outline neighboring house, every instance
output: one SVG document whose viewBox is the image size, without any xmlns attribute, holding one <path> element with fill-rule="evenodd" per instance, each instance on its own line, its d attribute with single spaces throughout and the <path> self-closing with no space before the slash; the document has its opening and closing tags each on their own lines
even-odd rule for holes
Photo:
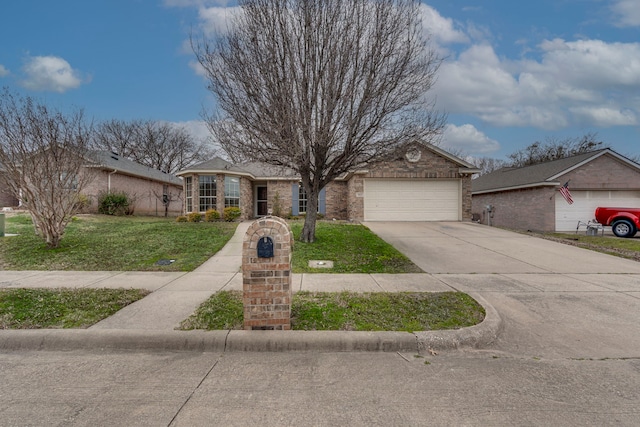
<svg viewBox="0 0 640 427">
<path fill-rule="evenodd" d="M 504 168 L 472 180 L 473 213 L 482 223 L 514 229 L 538 231 L 575 231 L 579 221 L 586 222 L 593 219 L 595 208 L 599 206 L 620 207 L 640 207 L 640 165 L 610 149 L 604 149 L 557 160 L 520 168 Z M 574 203 L 569 205 L 558 189 L 567 183 Z"/>
<path fill-rule="evenodd" d="M 330 182 L 319 194 L 319 213 L 330 219 L 364 221 L 462 221 L 471 219 L 471 175 L 480 171 L 472 165 L 434 146 L 420 143 L 414 143 L 405 147 L 391 160 L 372 165 L 368 169 L 354 171 Z M 235 206 L 241 209 L 243 219 L 265 216 L 270 213 L 298 216 L 306 212 L 307 198 L 299 177 L 294 171 L 263 164 L 253 163 L 235 165 L 220 158 L 216 158 L 180 171 L 177 175 L 184 178 L 185 212 L 204 212 L 209 209 L 215 209 L 222 213 L 224 207 Z"/>
<path fill-rule="evenodd" d="M 164 200 L 168 204 L 167 214 L 174 216 L 180 215 L 184 204 L 182 179 L 175 176 L 142 165 L 107 151 L 91 151 L 86 155 L 87 161 L 86 171 L 96 174 L 91 182 L 82 192 L 89 200 L 89 206 L 83 210 L 90 213 L 96 213 L 98 209 L 97 201 L 100 194 L 111 192 L 126 192 L 133 201 L 133 210 L 134 214 L 163 216 L 165 212 Z M 19 198 L 5 190 L 6 186 L 1 185 L 2 173 L 0 169 L 0 207 L 7 206 L 19 206 Z"/>
<path fill-rule="evenodd" d="M 184 204 L 182 179 L 175 176 L 137 163 L 108 151 L 91 151 L 88 156 L 89 162 L 86 168 L 97 174 L 92 181 L 83 192 L 87 196 L 91 199 L 90 212 L 97 212 L 97 198 L 101 193 L 114 192 L 125 192 L 134 202 L 134 213 L 140 215 L 150 215 L 163 216 L 165 212 L 165 206 L 163 200 L 168 204 L 167 214 L 174 216 L 180 215 Z"/>
<path fill-rule="evenodd" d="M 0 208 L 7 207 L 18 207 L 18 200 L 15 196 L 9 189 L 7 185 L 4 180 L 5 173 L 1 164 L 0 165 Z"/>
</svg>

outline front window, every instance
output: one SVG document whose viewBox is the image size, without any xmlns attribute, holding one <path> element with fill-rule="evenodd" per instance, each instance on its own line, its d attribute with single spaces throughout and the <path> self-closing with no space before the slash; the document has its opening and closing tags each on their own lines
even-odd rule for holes
<svg viewBox="0 0 640 427">
<path fill-rule="evenodd" d="M 193 208 L 193 203 L 192 182 L 192 177 L 188 176 L 190 177 L 185 177 L 185 187 L 186 197 L 185 195 L 186 203 L 186 212 L 192 212 Z"/>
<path fill-rule="evenodd" d="M 300 184 L 299 187 L 298 204 L 299 202 L 299 214 L 303 214 L 307 212 L 307 194 L 302 184 Z"/>
<path fill-rule="evenodd" d="M 240 177 L 225 176 L 225 207 L 240 207 Z"/>
<path fill-rule="evenodd" d="M 199 178 L 199 211 L 204 212 L 210 209 L 216 209 L 216 175 L 200 175 Z"/>
</svg>

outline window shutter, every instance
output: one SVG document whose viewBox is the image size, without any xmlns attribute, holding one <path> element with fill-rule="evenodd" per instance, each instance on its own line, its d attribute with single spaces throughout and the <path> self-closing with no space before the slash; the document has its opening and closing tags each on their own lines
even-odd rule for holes
<svg viewBox="0 0 640 427">
<path fill-rule="evenodd" d="M 295 216 L 299 215 L 299 184 L 295 183 L 292 186 L 292 205 L 291 207 L 292 215 Z"/>
<path fill-rule="evenodd" d="M 326 213 L 326 191 L 324 187 L 320 192 L 319 194 L 318 203 L 318 212 L 323 215 L 327 214 Z"/>
</svg>

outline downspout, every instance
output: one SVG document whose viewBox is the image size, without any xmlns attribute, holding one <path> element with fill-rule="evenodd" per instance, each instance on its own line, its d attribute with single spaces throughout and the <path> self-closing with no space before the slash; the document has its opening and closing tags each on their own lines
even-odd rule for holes
<svg viewBox="0 0 640 427">
<path fill-rule="evenodd" d="M 113 171 L 108 174 L 108 193 L 111 193 L 111 176 L 116 173 L 117 173 L 117 170 L 115 168 Z"/>
</svg>

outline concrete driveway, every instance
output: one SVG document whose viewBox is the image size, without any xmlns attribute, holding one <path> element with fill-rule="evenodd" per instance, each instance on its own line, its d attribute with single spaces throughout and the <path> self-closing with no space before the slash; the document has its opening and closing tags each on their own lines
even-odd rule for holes
<svg viewBox="0 0 640 427">
<path fill-rule="evenodd" d="M 592 358 L 640 358 L 640 263 L 525 235 L 472 223 L 436 222 L 429 223 L 389 222 L 372 222 L 364 224 L 385 240 L 393 245 L 434 278 L 454 289 L 480 296 L 494 306 L 503 320 L 504 328 L 493 348 L 507 353 L 539 357 L 587 359 Z"/>
<path fill-rule="evenodd" d="M 566 274 L 601 273 L 640 273 L 640 263 L 606 255 L 517 233 L 473 223 L 449 222 L 368 222 L 364 224 L 379 236 L 405 254 L 427 273 L 486 273 L 491 274 L 562 273 Z"/>
</svg>

